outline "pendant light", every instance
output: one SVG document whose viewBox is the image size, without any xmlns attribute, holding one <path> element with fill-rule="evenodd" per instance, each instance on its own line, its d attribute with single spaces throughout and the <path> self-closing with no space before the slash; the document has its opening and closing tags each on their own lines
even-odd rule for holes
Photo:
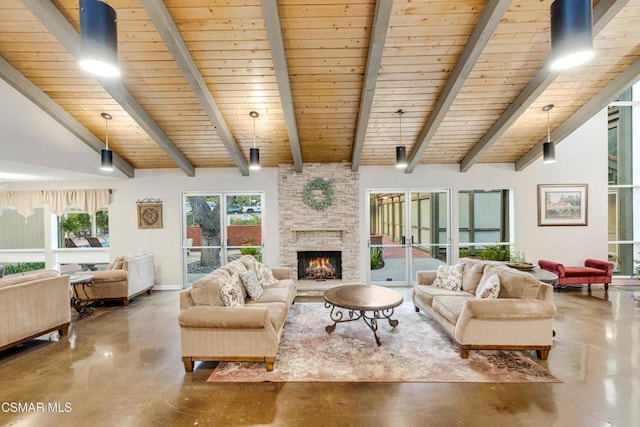
<svg viewBox="0 0 640 427">
<path fill-rule="evenodd" d="M 250 148 L 250 161 L 249 168 L 253 170 L 258 170 L 261 168 L 260 163 L 260 155 L 259 150 L 256 146 L 256 142 L 255 119 L 260 116 L 256 111 L 252 111 L 248 114 L 253 118 L 253 148 Z"/>
<path fill-rule="evenodd" d="M 543 163 L 547 164 L 550 163 L 555 163 L 556 160 L 555 155 L 555 144 L 551 141 L 550 134 L 550 111 L 554 106 L 552 103 L 543 107 L 542 110 L 547 112 L 547 141 L 543 145 Z"/>
<path fill-rule="evenodd" d="M 101 115 L 105 120 L 105 136 L 106 148 L 101 151 L 101 170 L 106 171 L 113 171 L 113 152 L 109 149 L 108 136 L 108 124 L 112 117 L 109 113 L 102 113 Z"/>
<path fill-rule="evenodd" d="M 107 4 L 99 0 L 80 0 L 79 6 L 80 16 L 81 56 L 80 65 L 84 70 L 101 77 L 118 77 L 120 73 L 118 63 L 117 40 L 117 18 L 115 10 Z"/>
<path fill-rule="evenodd" d="M 406 152 L 406 146 L 400 145 L 396 147 L 396 168 L 401 169 L 408 167 Z M 395 112 L 399 117 L 399 136 L 400 134 L 399 141 L 401 145 L 402 143 L 402 122 L 401 118 L 405 111 L 401 109 Z"/>
<path fill-rule="evenodd" d="M 551 69 L 562 70 L 577 66 L 588 61 L 594 56 L 592 30 L 592 0 L 555 0 L 550 7 L 551 19 Z"/>
</svg>

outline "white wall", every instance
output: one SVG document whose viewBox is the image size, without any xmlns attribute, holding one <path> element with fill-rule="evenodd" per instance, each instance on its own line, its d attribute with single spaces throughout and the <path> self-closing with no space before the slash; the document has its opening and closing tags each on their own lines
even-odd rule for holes
<svg viewBox="0 0 640 427">
<path fill-rule="evenodd" d="M 539 259 L 550 259 L 570 264 L 580 264 L 589 257 L 607 260 L 607 114 L 606 109 L 599 113 L 568 137 L 556 146 L 556 164 L 543 164 L 541 158 L 521 172 L 516 172 L 512 164 L 476 164 L 467 172 L 459 172 L 459 165 L 419 165 L 411 175 L 390 167 L 360 167 L 361 195 L 363 199 L 367 189 L 425 189 L 448 188 L 452 189 L 452 229 L 457 228 L 457 192 L 461 190 L 505 188 L 513 189 L 515 202 L 515 231 L 514 242 L 517 249 L 524 250 L 528 261 L 535 262 Z M 538 227 L 537 222 L 537 184 L 573 184 L 588 183 L 588 226 L 550 226 Z M 368 256 L 365 237 L 361 252 L 362 268 L 366 273 Z M 360 213 L 362 237 L 368 235 L 365 218 L 366 212 L 363 208 Z"/>
<path fill-rule="evenodd" d="M 76 180 L 118 178 L 125 177 L 120 171 L 104 172 L 99 170 L 100 155 L 82 142 L 77 137 L 0 78 L 0 147 L 2 147 L 2 156 L 0 160 L 0 180 L 10 181 L 12 175 L 19 176 L 21 180 L 40 181 L 48 180 L 72 179 Z M 98 138 L 103 140 L 104 135 L 99 133 Z"/>
<path fill-rule="evenodd" d="M 360 206 L 363 206 L 365 189 L 410 189 L 450 188 L 454 191 L 453 228 L 457 223 L 455 192 L 459 190 L 490 188 L 513 188 L 515 200 L 515 243 L 518 248 L 524 250 L 529 261 L 546 258 L 576 265 L 588 257 L 607 259 L 607 115 L 605 109 L 558 145 L 556 151 L 557 163 L 544 165 L 540 159 L 520 173 L 516 172 L 511 164 L 476 164 L 467 172 L 461 174 L 457 165 L 421 165 L 410 175 L 391 167 L 360 167 Z M 264 191 L 265 262 L 272 265 L 279 264 L 279 252 L 277 168 L 265 168 L 244 178 L 235 168 L 222 169 L 197 169 L 195 178 L 188 177 L 179 169 L 136 170 L 135 179 L 36 183 L 6 183 L 1 189 L 80 188 L 113 188 L 110 210 L 111 259 L 118 255 L 144 250 L 154 253 L 157 269 L 157 281 L 162 288 L 179 287 L 182 281 L 180 191 Z M 538 227 L 537 222 L 537 184 L 567 184 L 584 183 L 589 184 L 588 199 L 588 226 L 572 227 Z M 157 198 L 163 201 L 163 229 L 137 229 L 136 201 L 145 198 Z M 361 277 L 367 277 L 368 250 L 365 238 L 361 238 Z M 361 236 L 367 236 L 364 207 L 359 211 Z"/>
</svg>

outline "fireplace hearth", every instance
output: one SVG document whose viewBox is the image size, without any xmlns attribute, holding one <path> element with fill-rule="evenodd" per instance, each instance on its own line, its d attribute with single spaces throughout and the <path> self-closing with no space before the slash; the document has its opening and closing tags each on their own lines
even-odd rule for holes
<svg viewBox="0 0 640 427">
<path fill-rule="evenodd" d="M 315 280 L 319 281 L 341 279 L 342 277 L 342 272 L 341 251 L 297 251 L 298 265 L 298 279 L 303 280 Z"/>
</svg>

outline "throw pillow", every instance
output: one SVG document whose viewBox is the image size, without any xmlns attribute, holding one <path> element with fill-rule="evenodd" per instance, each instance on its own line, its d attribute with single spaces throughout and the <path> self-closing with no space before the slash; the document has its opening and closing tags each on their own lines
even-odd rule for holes
<svg viewBox="0 0 640 427">
<path fill-rule="evenodd" d="M 247 269 L 243 263 L 237 260 L 230 262 L 225 266 L 230 273 L 231 274 L 237 273 L 239 274 L 247 271 Z"/>
<path fill-rule="evenodd" d="M 226 284 L 221 288 L 221 297 L 223 302 L 225 306 L 230 307 L 240 307 L 244 306 L 244 300 L 241 287 L 239 275 L 235 272 L 228 280 Z"/>
<path fill-rule="evenodd" d="M 257 262 L 255 258 L 251 255 L 246 254 L 248 255 L 244 255 L 238 260 L 243 263 L 247 270 L 248 271 L 253 271 L 255 274 L 255 262 Z"/>
<path fill-rule="evenodd" d="M 108 269 L 111 270 L 118 270 L 122 269 L 124 262 L 125 257 L 123 256 L 119 256 L 114 259 L 114 260 L 110 265 Z"/>
<path fill-rule="evenodd" d="M 263 295 L 264 291 L 255 273 L 251 271 L 246 271 L 248 272 L 240 273 L 240 279 L 247 293 L 251 299 L 256 300 Z"/>
<path fill-rule="evenodd" d="M 256 276 L 257 276 L 258 280 L 263 287 L 273 285 L 278 283 L 278 281 L 273 275 L 271 268 L 257 261 L 254 264 Z"/>
<path fill-rule="evenodd" d="M 433 287 L 456 291 L 460 290 L 462 287 L 462 270 L 461 265 L 456 264 L 455 266 L 440 265 L 436 272 L 436 277 L 432 284 Z"/>
<path fill-rule="evenodd" d="M 500 289 L 500 282 L 499 278 L 497 274 L 492 274 L 480 287 L 479 285 L 476 291 L 476 299 L 497 299 Z"/>
</svg>

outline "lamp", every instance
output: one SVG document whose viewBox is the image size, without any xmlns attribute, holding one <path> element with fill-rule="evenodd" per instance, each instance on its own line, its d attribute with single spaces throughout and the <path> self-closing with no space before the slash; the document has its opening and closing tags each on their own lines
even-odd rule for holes
<svg viewBox="0 0 640 427">
<path fill-rule="evenodd" d="M 551 69 L 558 70 L 567 69 L 581 64 L 589 60 L 594 56 L 592 30 L 592 11 L 591 0 L 555 0 L 550 7 L 551 19 Z"/>
<path fill-rule="evenodd" d="M 255 123 L 255 119 L 260 116 L 256 111 L 252 111 L 248 114 L 253 118 L 253 148 L 250 148 L 250 161 L 249 168 L 253 170 L 258 170 L 261 168 L 260 163 L 260 155 L 259 150 L 256 146 L 256 138 Z"/>
<path fill-rule="evenodd" d="M 555 163 L 556 159 L 555 158 L 555 144 L 551 141 L 550 134 L 550 111 L 554 106 L 552 103 L 543 107 L 542 110 L 547 112 L 548 117 L 547 124 L 547 141 L 543 145 L 543 163 L 547 164 L 550 163 Z"/>
<path fill-rule="evenodd" d="M 400 145 L 396 147 L 396 168 L 400 169 L 408 167 L 406 152 L 406 146 Z M 400 134 L 399 141 L 401 145 L 402 143 L 402 122 L 401 118 L 405 111 L 401 109 L 395 112 L 399 117 L 399 136 Z"/>
<path fill-rule="evenodd" d="M 111 114 L 105 113 L 100 114 L 105 120 L 105 133 L 106 149 L 101 150 L 101 170 L 106 171 L 113 171 L 113 152 L 109 149 L 108 140 L 108 123 L 112 118 Z"/>
<path fill-rule="evenodd" d="M 115 10 L 101 0 L 80 0 L 80 31 L 82 47 L 81 52 L 80 66 L 85 70 L 93 74 L 103 77 L 117 77 L 121 74 L 118 65 L 117 38 L 117 19 Z"/>
</svg>

